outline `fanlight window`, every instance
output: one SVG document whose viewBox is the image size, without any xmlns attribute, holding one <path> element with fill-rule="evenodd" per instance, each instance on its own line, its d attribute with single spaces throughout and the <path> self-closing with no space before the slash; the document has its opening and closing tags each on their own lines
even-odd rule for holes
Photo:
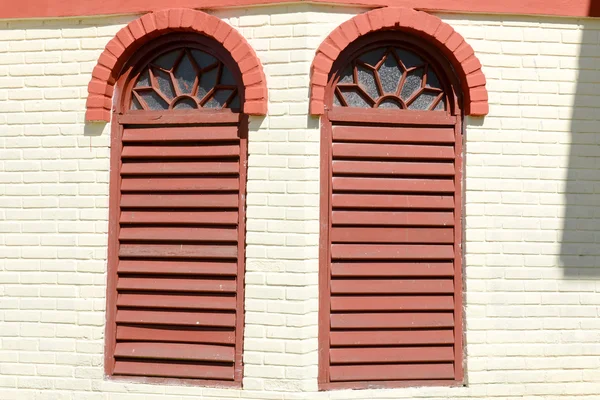
<svg viewBox="0 0 600 400">
<path fill-rule="evenodd" d="M 209 108 L 214 109 L 229 108 L 236 109 L 240 108 L 240 103 L 237 84 L 230 70 L 219 60 L 210 54 L 196 49 L 181 48 L 159 56 L 142 69 L 136 81 L 132 92 L 130 110 L 153 110 Z"/>
<path fill-rule="evenodd" d="M 412 52 L 405 49 L 394 47 L 382 47 L 364 53 L 356 58 L 343 70 L 335 87 L 334 96 L 334 105 L 344 107 L 377 108 L 419 110 L 432 110 L 441 111 L 446 110 L 446 98 L 438 77 L 430 64 Z"/>
</svg>

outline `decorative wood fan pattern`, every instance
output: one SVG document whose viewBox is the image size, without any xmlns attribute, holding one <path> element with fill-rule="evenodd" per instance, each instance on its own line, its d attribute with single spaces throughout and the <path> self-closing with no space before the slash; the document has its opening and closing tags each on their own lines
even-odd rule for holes
<svg viewBox="0 0 600 400">
<path fill-rule="evenodd" d="M 231 72 L 220 60 L 205 52 L 195 49 L 181 48 L 159 56 L 142 69 L 137 78 L 132 93 L 130 110 L 139 110 L 196 109 L 201 108 L 219 109 L 223 108 L 240 109 L 240 104 L 237 82 Z"/>
<path fill-rule="evenodd" d="M 437 75 L 430 64 L 412 52 L 405 49 L 394 47 L 382 47 L 364 53 L 355 59 L 343 70 L 335 87 L 334 96 L 334 105 L 340 107 L 373 108 L 446 111 L 446 96 Z"/>
</svg>

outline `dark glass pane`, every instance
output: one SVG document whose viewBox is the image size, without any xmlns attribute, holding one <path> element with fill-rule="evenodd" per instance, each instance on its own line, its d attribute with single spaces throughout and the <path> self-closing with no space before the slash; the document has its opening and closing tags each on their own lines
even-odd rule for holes
<svg viewBox="0 0 600 400">
<path fill-rule="evenodd" d="M 426 86 L 427 87 L 441 89 L 441 85 L 437 76 L 434 71 L 430 68 L 429 68 L 427 73 Z"/>
<path fill-rule="evenodd" d="M 445 101 L 443 98 L 436 106 L 434 109 L 436 111 L 444 111 L 445 109 Z"/>
<path fill-rule="evenodd" d="M 341 73 L 339 82 L 337 83 L 350 83 L 348 84 L 354 83 L 353 70 L 351 66 L 349 66 Z"/>
<path fill-rule="evenodd" d="M 340 88 L 345 100 L 349 107 L 371 108 L 371 106 L 363 97 L 358 91 L 358 89 L 354 88 Z"/>
<path fill-rule="evenodd" d="M 231 72 L 227 67 L 223 66 L 222 74 L 221 77 L 220 84 L 225 85 L 236 85 L 236 82 Z"/>
<path fill-rule="evenodd" d="M 173 67 L 177 59 L 180 55 L 182 51 L 180 50 L 176 50 L 163 55 L 154 60 L 153 63 L 154 64 L 162 68 L 167 70 L 171 70 Z"/>
<path fill-rule="evenodd" d="M 217 59 L 210 55 L 204 52 L 197 50 L 191 50 L 192 55 L 196 63 L 200 69 L 202 69 L 213 64 L 217 62 Z"/>
<path fill-rule="evenodd" d="M 398 57 L 402 62 L 406 68 L 410 68 L 422 65 L 424 62 L 423 60 L 413 53 L 406 50 L 396 48 L 395 50 Z"/>
<path fill-rule="evenodd" d="M 145 71 L 141 73 L 135 86 L 136 87 L 149 87 L 150 85 L 149 73 L 147 69 Z"/>
<path fill-rule="evenodd" d="M 191 94 L 196 77 L 196 72 L 192 64 L 186 53 L 177 66 L 174 71 L 174 75 L 177 81 L 177 83 L 182 93 Z"/>
<path fill-rule="evenodd" d="M 200 78 L 200 82 L 197 94 L 198 99 L 200 100 L 216 85 L 218 68 L 215 68 L 203 73 Z"/>
<path fill-rule="evenodd" d="M 423 68 L 418 69 L 414 70 L 407 73 L 407 76 L 402 88 L 400 96 L 402 100 L 406 101 L 417 91 L 422 87 L 423 73 Z"/>
<path fill-rule="evenodd" d="M 366 53 L 360 56 L 359 60 L 373 67 L 375 67 L 382 58 L 384 53 L 386 50 L 385 48 L 381 48 Z"/>
<path fill-rule="evenodd" d="M 379 104 L 378 108 L 389 109 L 402 109 L 402 107 L 401 103 L 396 100 L 392 99 L 386 99 Z"/>
<path fill-rule="evenodd" d="M 379 98 L 380 94 L 376 83 L 373 71 L 366 68 L 362 66 L 357 66 L 358 75 L 358 79 L 359 83 L 365 91 L 371 98 L 375 100 Z"/>
<path fill-rule="evenodd" d="M 148 109 L 153 110 L 164 110 L 168 109 L 168 105 L 156 92 L 148 90 L 149 91 L 142 91 L 138 92 L 138 93 L 146 103 L 148 105 Z"/>
<path fill-rule="evenodd" d="M 239 110 L 240 108 L 240 102 L 239 95 L 235 94 L 237 95 L 233 98 L 228 107 L 235 110 Z"/>
<path fill-rule="evenodd" d="M 136 96 L 132 96 L 131 108 L 129 109 L 134 110 L 142 110 L 143 108 L 139 102 L 135 97 Z"/>
<path fill-rule="evenodd" d="M 175 109 L 196 109 L 197 107 L 197 103 L 191 98 L 185 97 L 176 101 L 176 102 L 173 107 Z"/>
<path fill-rule="evenodd" d="M 433 102 L 437 97 L 439 95 L 431 93 L 425 92 L 417 96 L 416 100 L 411 103 L 408 107 L 408 109 L 413 110 L 429 110 Z"/>
<path fill-rule="evenodd" d="M 333 104 L 336 106 L 342 106 L 342 104 L 337 94 L 334 94 L 333 100 Z"/>
<path fill-rule="evenodd" d="M 153 73 L 158 83 L 159 89 L 168 99 L 173 99 L 176 95 L 171 78 L 170 74 L 161 70 L 154 68 Z"/>
<path fill-rule="evenodd" d="M 220 89 L 222 90 L 217 90 L 213 96 L 210 99 L 204 106 L 206 108 L 222 108 L 225 103 L 230 96 L 232 94 L 233 90 L 227 89 Z"/>
<path fill-rule="evenodd" d="M 400 81 L 402 76 L 403 72 L 401 68 L 398 64 L 395 58 L 389 53 L 385 61 L 381 66 L 378 71 L 382 87 L 385 93 L 396 93 Z"/>
</svg>

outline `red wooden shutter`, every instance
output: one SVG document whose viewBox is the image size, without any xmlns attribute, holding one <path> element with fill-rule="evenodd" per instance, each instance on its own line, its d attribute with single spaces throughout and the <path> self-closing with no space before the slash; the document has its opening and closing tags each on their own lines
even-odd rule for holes
<svg viewBox="0 0 600 400">
<path fill-rule="evenodd" d="M 399 381 L 425 382 L 456 381 L 462 374 L 460 243 L 461 239 L 460 208 L 461 133 L 456 118 L 445 113 L 341 108 L 335 108 L 327 114 L 332 126 L 325 133 L 324 156 L 330 170 L 327 186 L 330 197 L 322 218 L 330 221 L 322 256 L 329 271 L 321 284 L 325 287 L 321 312 L 326 314 L 321 332 L 322 360 L 326 360 L 322 382 L 331 386 L 348 387 L 397 385 Z"/>
<path fill-rule="evenodd" d="M 121 116 L 122 136 L 112 143 L 121 147 L 118 192 L 118 219 L 117 232 L 111 232 L 117 240 L 114 261 L 116 265 L 114 332 L 113 375 L 213 380 L 223 382 L 241 381 L 241 354 L 244 241 L 244 205 L 246 140 L 240 137 L 239 115 L 226 110 L 196 115 L 196 123 L 181 125 L 157 125 L 146 115 L 140 118 Z M 171 111 L 163 116 L 179 123 L 192 120 L 179 117 Z"/>
</svg>

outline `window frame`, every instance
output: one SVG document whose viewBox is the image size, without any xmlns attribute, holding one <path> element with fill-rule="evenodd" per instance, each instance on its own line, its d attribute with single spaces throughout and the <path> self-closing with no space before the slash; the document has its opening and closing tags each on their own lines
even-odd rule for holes
<svg viewBox="0 0 600 400">
<path fill-rule="evenodd" d="M 320 228 L 319 251 L 319 345 L 318 390 L 351 389 L 395 388 L 418 386 L 463 386 L 465 381 L 464 370 L 465 356 L 464 352 L 465 336 L 463 309 L 464 289 L 464 256 L 462 248 L 464 241 L 464 211 L 463 142 L 464 138 L 462 121 L 463 117 L 461 89 L 461 85 L 449 61 L 441 54 L 440 50 L 422 39 L 401 31 L 385 31 L 371 33 L 360 37 L 348 45 L 333 63 L 327 81 L 324 100 L 325 112 L 321 117 L 320 178 Z M 364 123 L 374 122 L 416 124 L 425 118 L 430 117 L 435 112 L 441 121 L 449 117 L 454 118 L 455 146 L 455 183 L 457 188 L 454 192 L 455 200 L 454 216 L 455 220 L 454 259 L 454 286 L 455 306 L 454 310 L 455 358 L 455 380 L 410 381 L 369 381 L 331 382 L 329 376 L 329 351 L 331 279 L 331 252 L 332 186 L 332 149 L 333 119 L 342 120 L 359 120 Z M 396 44 L 412 51 L 433 67 L 447 95 L 446 112 L 435 111 L 391 110 L 368 108 L 340 107 L 333 104 L 334 90 L 338 79 L 336 75 L 360 55 L 376 48 Z"/>
<path fill-rule="evenodd" d="M 108 244 L 107 265 L 105 342 L 104 357 L 104 370 L 106 378 L 113 380 L 121 380 L 155 384 L 170 384 L 175 383 L 205 387 L 216 387 L 241 388 L 243 377 L 243 345 L 245 320 L 244 305 L 245 293 L 244 289 L 245 273 L 247 163 L 248 155 L 248 115 L 242 111 L 245 102 L 242 75 L 238 65 L 227 50 L 215 39 L 196 33 L 179 33 L 166 34 L 155 38 L 130 55 L 130 59 L 123 68 L 115 86 L 114 103 L 112 111 L 110 148 Z M 128 376 L 114 375 L 116 336 L 117 282 L 117 265 L 119 261 L 120 199 L 121 190 L 122 138 L 125 125 L 164 125 L 197 124 L 199 123 L 222 124 L 237 123 L 240 151 L 239 157 L 238 228 L 236 286 L 236 303 L 234 381 L 203 379 L 160 377 Z M 130 110 L 132 88 L 141 72 L 157 55 L 156 51 L 163 53 L 188 45 L 197 48 L 215 57 L 228 67 L 237 83 L 240 102 L 240 111 L 235 112 L 228 108 L 219 109 L 207 108 L 156 111 L 150 110 Z"/>
</svg>

